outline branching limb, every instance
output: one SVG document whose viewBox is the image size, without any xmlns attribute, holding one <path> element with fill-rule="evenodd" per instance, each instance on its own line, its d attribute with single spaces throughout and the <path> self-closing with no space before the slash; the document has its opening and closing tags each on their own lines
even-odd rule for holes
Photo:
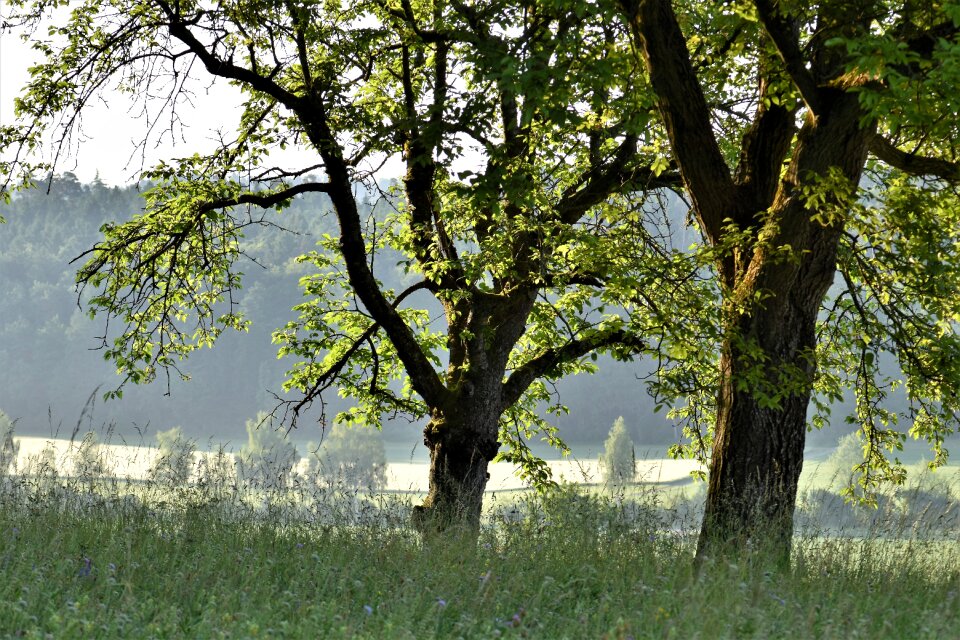
<svg viewBox="0 0 960 640">
<path fill-rule="evenodd" d="M 171 36 L 183 43 L 202 62 L 209 73 L 214 76 L 237 81 L 272 97 L 294 111 L 302 104 L 302 99 L 278 84 L 270 76 L 265 76 L 247 68 L 234 64 L 232 60 L 225 60 L 218 57 L 193 34 L 189 24 L 178 11 L 173 8 L 166 0 L 155 0 L 169 21 L 168 28 Z"/>
<path fill-rule="evenodd" d="M 822 108 L 820 95 L 815 78 L 806 66 L 796 30 L 789 18 L 780 12 L 773 0 L 754 0 L 763 27 L 784 63 L 785 67 L 807 108 L 815 114 L 819 114 Z"/>
<path fill-rule="evenodd" d="M 328 192 L 330 185 L 326 183 L 301 183 L 277 192 L 265 194 L 245 193 L 235 197 L 212 200 L 197 207 L 193 220 L 177 227 L 159 247 L 138 262 L 138 268 L 146 267 L 157 260 L 162 255 L 175 251 L 195 230 L 198 223 L 209 213 L 244 204 L 251 204 L 267 209 L 288 201 L 301 194 L 312 192 Z M 83 268 L 78 275 L 78 282 L 84 283 L 90 280 L 112 258 L 112 254 L 103 254 L 103 244 L 98 244 L 83 252 L 71 260 L 72 264 L 90 255 L 102 254 Z M 131 234 L 121 240 L 123 246 L 129 247 L 161 234 L 163 229 L 150 229 L 143 233 Z M 113 244 L 114 250 L 119 245 Z"/>
<path fill-rule="evenodd" d="M 636 155 L 636 138 L 632 136 L 622 143 L 615 157 L 608 163 L 593 168 L 586 172 L 578 182 L 567 189 L 557 205 L 558 216 L 565 224 L 573 224 L 592 207 L 602 202 L 614 193 L 622 193 L 627 186 L 646 191 L 661 188 L 678 188 L 683 184 L 680 175 L 674 171 L 656 172 L 648 165 L 636 166 L 633 162 Z"/>
<path fill-rule="evenodd" d="M 300 414 L 316 400 L 337 381 L 338 377 L 359 349 L 366 343 L 370 343 L 377 332 L 382 328 L 379 323 L 373 322 L 367 329 L 354 339 L 350 346 L 342 355 L 317 377 L 312 386 L 305 391 L 303 398 L 293 403 L 291 411 L 293 415 L 292 421 L 294 425 Z M 427 281 L 422 281 L 409 287 L 403 291 L 392 301 L 391 305 L 395 309 L 408 297 L 417 291 L 434 289 L 434 285 Z M 376 375 L 371 382 L 371 391 L 376 387 Z M 376 349 L 371 349 L 375 353 Z"/>
</svg>

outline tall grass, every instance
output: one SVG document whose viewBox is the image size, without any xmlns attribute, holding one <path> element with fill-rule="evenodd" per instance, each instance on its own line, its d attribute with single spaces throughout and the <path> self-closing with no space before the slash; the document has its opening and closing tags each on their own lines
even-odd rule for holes
<svg viewBox="0 0 960 640">
<path fill-rule="evenodd" d="M 759 555 L 708 562 L 694 570 L 692 535 L 671 519 L 681 505 L 668 505 L 657 491 L 614 496 L 567 485 L 547 495 L 515 494 L 493 500 L 478 543 L 452 538 L 422 542 L 406 525 L 409 504 L 405 497 L 334 491 L 296 481 L 275 492 L 203 480 L 177 487 L 100 478 L 72 478 L 38 473 L 5 478 L 0 493 L 0 636 L 31 638 L 860 638 L 954 638 L 960 636 L 960 544 L 956 539 L 932 538 L 902 528 L 907 537 L 880 536 L 880 529 L 855 528 L 842 535 L 798 535 L 790 571 L 773 571 Z"/>
</svg>

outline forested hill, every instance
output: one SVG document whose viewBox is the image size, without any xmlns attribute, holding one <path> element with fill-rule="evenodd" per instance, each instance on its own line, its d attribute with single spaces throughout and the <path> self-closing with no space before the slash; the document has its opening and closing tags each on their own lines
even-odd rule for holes
<svg viewBox="0 0 960 640">
<path fill-rule="evenodd" d="M 60 423 L 69 435 L 89 397 L 99 388 L 91 425 L 95 427 L 112 422 L 119 433 L 136 437 L 136 427 L 149 426 L 149 438 L 155 430 L 181 425 L 194 437 L 242 438 L 246 420 L 277 403 L 270 392 L 279 392 L 289 363 L 278 360 L 270 334 L 296 316 L 291 307 L 303 299 L 297 281 L 309 268 L 294 261 L 295 257 L 314 248 L 320 234 L 334 230 L 325 195 L 309 193 L 271 220 L 287 229 L 249 227 L 243 249 L 252 259 L 241 264 L 244 287 L 239 293 L 240 307 L 253 323 L 249 334 L 226 333 L 213 349 L 195 353 L 183 367 L 193 380 L 170 382 L 170 396 L 163 376 L 147 387 L 126 387 L 123 400 L 101 401 L 102 392 L 120 383 L 112 365 L 102 359 L 103 319 L 90 319 L 78 305 L 74 282 L 77 264 L 69 263 L 100 239 L 99 229 L 105 222 L 125 220 L 142 208 L 137 188 L 111 188 L 100 182 L 82 184 L 71 174 L 66 174 L 36 188 L 20 194 L 1 213 L 8 221 L 0 230 L 0 410 L 19 420 L 18 433 L 46 435 Z M 618 416 L 625 416 L 639 444 L 669 444 L 675 437 L 674 429 L 652 410 L 652 402 L 637 377 L 644 365 L 602 361 L 600 374 L 567 380 L 558 388 L 571 413 L 558 419 L 564 437 L 571 441 L 600 441 Z M 417 442 L 419 427 L 400 422 L 385 428 L 387 437 Z M 379 276 L 398 287 L 404 276 L 393 260 L 379 260 Z M 315 438 L 314 427 L 306 423 L 301 438 Z M 337 399 L 329 397 L 328 411 L 337 411 Z M 835 441 L 837 434 L 824 434 L 829 442 Z"/>
</svg>

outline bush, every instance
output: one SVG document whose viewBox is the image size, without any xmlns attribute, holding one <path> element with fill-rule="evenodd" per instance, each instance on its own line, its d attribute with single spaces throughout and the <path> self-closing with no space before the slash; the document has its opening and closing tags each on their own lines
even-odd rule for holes
<svg viewBox="0 0 960 640">
<path fill-rule="evenodd" d="M 825 471 L 834 474 L 834 486 L 841 489 L 853 483 L 854 468 L 864 462 L 863 441 L 858 433 L 853 432 L 839 438 L 836 449 L 827 459 L 824 464 Z"/>
<path fill-rule="evenodd" d="M 236 479 L 236 465 L 232 455 L 225 451 L 221 445 L 214 453 L 201 454 L 198 464 L 196 484 L 207 494 L 216 497 L 223 498 L 222 494 L 233 485 Z"/>
<path fill-rule="evenodd" d="M 0 410 L 0 476 L 8 474 L 15 475 L 17 468 L 17 461 L 20 444 L 14 440 L 15 421 L 13 421 L 4 413 Z"/>
<path fill-rule="evenodd" d="M 310 471 L 319 484 L 332 487 L 337 486 L 353 489 L 380 489 L 386 486 L 386 452 L 380 432 L 372 427 L 349 427 L 339 423 L 334 425 L 326 435 L 321 446 L 310 444 L 310 451 L 315 452 L 311 462 Z"/>
<path fill-rule="evenodd" d="M 626 428 L 623 417 L 619 417 L 614 423 L 605 442 L 605 450 L 600 460 L 601 471 L 605 482 L 609 484 L 621 484 L 633 481 L 636 473 L 636 464 L 634 444 Z"/>
<path fill-rule="evenodd" d="M 797 509 L 795 519 L 797 529 L 812 534 L 818 534 L 827 531 L 834 532 L 855 530 L 859 525 L 858 515 L 870 507 L 861 507 L 847 503 L 842 496 L 835 492 L 824 488 L 807 490 L 798 496 Z"/>
<path fill-rule="evenodd" d="M 82 480 L 91 481 L 111 475 L 113 471 L 105 451 L 99 442 L 97 434 L 92 431 L 87 431 L 73 455 L 73 465 L 74 475 Z"/>
<path fill-rule="evenodd" d="M 158 432 L 156 436 L 159 449 L 159 453 L 155 463 L 148 473 L 148 477 L 155 482 L 168 486 L 181 486 L 187 484 L 193 467 L 195 447 L 195 443 L 184 437 L 181 427 L 175 427 L 166 431 Z"/>
<path fill-rule="evenodd" d="M 255 418 L 246 422 L 248 440 L 237 456 L 237 475 L 240 480 L 250 486 L 268 488 L 281 488 L 286 486 L 289 477 L 298 459 L 296 448 L 287 438 L 286 432 L 275 426 L 273 418 L 264 412 L 259 412 Z"/>
<path fill-rule="evenodd" d="M 943 470 L 934 470 L 923 466 L 921 472 L 915 477 L 908 487 L 901 488 L 897 495 L 898 505 L 903 513 L 905 526 L 912 528 L 915 535 L 956 531 L 960 525 L 960 499 L 955 493 L 950 481 Z"/>
</svg>

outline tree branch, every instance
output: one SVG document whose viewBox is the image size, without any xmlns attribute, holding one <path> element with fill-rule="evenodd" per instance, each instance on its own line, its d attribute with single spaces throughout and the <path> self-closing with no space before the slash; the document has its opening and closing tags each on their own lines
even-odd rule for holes
<svg viewBox="0 0 960 640">
<path fill-rule="evenodd" d="M 753 122 L 743 135 L 738 166 L 735 173 L 735 180 L 743 197 L 737 199 L 742 203 L 738 216 L 732 216 L 742 229 L 759 222 L 756 217 L 772 205 L 780 180 L 782 163 L 789 152 L 791 144 L 797 131 L 795 116 L 799 102 L 786 106 L 769 100 L 774 92 L 769 77 L 769 66 L 776 63 L 772 60 L 773 54 L 763 56 L 767 64 L 761 64 L 761 75 L 759 93 L 760 100 L 755 112 Z"/>
<path fill-rule="evenodd" d="M 812 73 L 807 69 L 795 30 L 790 21 L 782 14 L 771 0 L 753 0 L 763 27 L 784 63 L 785 67 L 807 108 L 815 114 L 819 114 L 822 108 L 820 96 L 816 81 Z"/>
<path fill-rule="evenodd" d="M 319 375 L 313 385 L 305 392 L 304 397 L 295 403 L 292 410 L 294 424 L 301 412 L 315 400 L 336 381 L 337 377 L 360 347 L 366 342 L 371 341 L 376 332 L 381 329 L 381 325 L 375 321 L 359 336 L 355 339 L 349 348 L 333 363 L 325 371 Z M 422 281 L 409 287 L 396 296 L 391 305 L 395 309 L 410 295 L 421 290 L 429 290 L 433 289 L 433 284 L 427 281 Z M 375 387 L 376 377 L 373 378 L 371 390 Z"/>
<path fill-rule="evenodd" d="M 919 155 L 903 151 L 881 135 L 877 135 L 872 139 L 869 150 L 872 154 L 885 163 L 908 174 L 918 176 L 931 176 L 951 182 L 960 182 L 960 163 L 953 162 L 937 158 Z"/>
<path fill-rule="evenodd" d="M 198 207 L 191 223 L 171 234 L 161 247 L 138 262 L 139 267 L 147 266 L 168 251 L 175 251 L 186 239 L 206 213 L 244 204 L 253 204 L 266 209 L 291 199 L 299 194 L 311 192 L 328 192 L 331 186 L 327 183 L 302 183 L 278 192 L 267 194 L 246 193 L 233 198 L 225 198 L 207 202 Z M 108 257 L 103 255 L 88 267 L 83 268 L 78 274 L 79 282 L 86 282 L 107 263 Z M 160 233 L 148 231 L 140 234 L 132 235 L 122 241 L 121 246 L 128 247 L 145 240 Z M 103 245 L 98 243 L 70 260 L 69 265 L 89 255 L 103 250 Z"/>
<path fill-rule="evenodd" d="M 179 13 L 172 8 L 166 0 L 156 0 L 157 4 L 169 19 L 168 28 L 171 36 L 181 41 L 202 62 L 209 73 L 215 76 L 238 81 L 254 89 L 272 97 L 289 108 L 294 109 L 303 101 L 300 97 L 285 89 L 269 78 L 244 67 L 235 64 L 230 60 L 224 60 L 218 57 L 197 39 Z"/>
<path fill-rule="evenodd" d="M 641 52 L 657 97 L 657 106 L 665 125 L 683 179 L 690 193 L 694 210 L 710 242 L 717 242 L 723 233 L 723 225 L 735 200 L 735 186 L 713 131 L 710 110 L 688 53 L 687 44 L 669 0 L 620 0 L 637 49 Z"/>
<path fill-rule="evenodd" d="M 567 224 L 573 224 L 591 207 L 601 202 L 613 193 L 621 191 L 624 184 L 634 184 L 643 189 L 669 188 L 681 186 L 682 182 L 679 175 L 673 172 L 664 172 L 657 176 L 649 166 L 629 166 L 636 154 L 637 136 L 628 136 L 618 149 L 614 158 L 606 164 L 598 164 L 587 171 L 576 184 L 565 190 L 558 203 L 556 209 L 561 220 Z"/>
<path fill-rule="evenodd" d="M 606 332 L 597 332 L 582 338 L 573 340 L 558 348 L 548 349 L 514 370 L 502 386 L 501 395 L 501 407 L 509 407 L 516 403 L 529 386 L 537 379 L 547 374 L 557 366 L 584 356 L 598 349 L 615 346 L 626 346 L 633 352 L 638 352 L 646 348 L 646 344 L 633 333 L 619 329 Z"/>
<path fill-rule="evenodd" d="M 289 200 L 303 193 L 328 193 L 333 186 L 328 183 L 304 182 L 278 192 L 265 195 L 254 193 L 246 193 L 234 198 L 227 198 L 211 201 L 201 206 L 197 212 L 201 214 L 220 209 L 245 204 L 252 204 L 266 209 Z"/>
</svg>

